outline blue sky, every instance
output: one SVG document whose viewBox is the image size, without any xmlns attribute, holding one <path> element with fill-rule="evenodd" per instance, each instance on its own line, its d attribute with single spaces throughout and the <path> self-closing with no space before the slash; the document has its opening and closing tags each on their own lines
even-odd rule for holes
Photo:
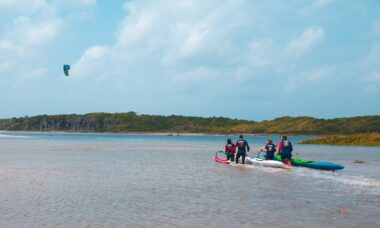
<svg viewBox="0 0 380 228">
<path fill-rule="evenodd" d="M 70 0 L 0 0 L 0 117 L 5 118 L 24 115 L 135 111 L 146 114 L 209 116 L 221 116 L 257 120 L 271 119 L 285 115 L 329 118 L 380 114 L 380 1 L 372 0 L 353 1 L 339 0 L 269 0 L 265 1 L 243 0 L 191 0 L 135 0 L 122 1 Z M 70 77 L 64 77 L 61 66 L 66 63 L 71 65 Z"/>
</svg>

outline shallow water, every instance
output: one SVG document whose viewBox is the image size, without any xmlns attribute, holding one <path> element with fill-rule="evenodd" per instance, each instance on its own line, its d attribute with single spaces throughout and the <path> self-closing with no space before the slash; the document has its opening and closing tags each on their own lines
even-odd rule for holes
<svg viewBox="0 0 380 228">
<path fill-rule="evenodd" d="M 344 164 L 345 170 L 334 172 L 321 171 L 302 168 L 293 168 L 288 170 L 242 165 L 224 165 L 214 162 L 213 157 L 215 151 L 223 148 L 227 136 L 175 136 L 153 135 L 22 133 L 2 132 L 0 136 L 0 227 L 130 227 L 134 226 L 143 227 L 261 227 L 380 227 L 380 147 L 350 147 L 299 145 L 295 143 L 308 137 L 290 137 L 295 147 L 294 154 L 305 159 L 329 161 Z M 256 156 L 256 152 L 264 144 L 267 137 L 248 136 L 247 139 L 251 146 L 252 156 Z M 352 163 L 356 159 L 367 161 L 363 164 Z M 274 135 L 275 142 L 280 138 Z"/>
</svg>

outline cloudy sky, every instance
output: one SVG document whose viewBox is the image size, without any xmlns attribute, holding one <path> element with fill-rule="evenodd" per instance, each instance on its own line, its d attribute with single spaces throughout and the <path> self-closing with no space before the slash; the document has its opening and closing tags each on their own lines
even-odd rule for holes
<svg viewBox="0 0 380 228">
<path fill-rule="evenodd" d="M 146 114 L 220 116 L 258 120 L 270 119 L 285 115 L 296 116 L 304 115 L 325 118 L 380 114 L 380 1 L 374 0 L 265 0 L 127 0 L 16 0 L 0 0 L 0 118 L 29 115 L 101 112 L 122 112 L 133 111 Z M 62 70 L 62 64 L 71 64 L 70 77 L 65 77 Z"/>
</svg>

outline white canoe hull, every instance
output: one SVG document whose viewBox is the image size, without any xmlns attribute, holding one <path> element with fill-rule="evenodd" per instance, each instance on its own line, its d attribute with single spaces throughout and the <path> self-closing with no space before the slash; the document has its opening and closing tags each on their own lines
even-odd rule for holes
<svg viewBox="0 0 380 228">
<path fill-rule="evenodd" d="M 271 160 L 264 160 L 259 158 L 255 158 L 247 157 L 246 156 L 245 161 L 248 165 L 249 164 L 261 166 L 277 168 L 288 168 L 290 167 L 286 165 L 279 161 Z"/>
</svg>

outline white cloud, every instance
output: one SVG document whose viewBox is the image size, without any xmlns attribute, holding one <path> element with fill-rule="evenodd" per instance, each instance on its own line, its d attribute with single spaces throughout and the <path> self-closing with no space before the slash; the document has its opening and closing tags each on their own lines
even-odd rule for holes
<svg viewBox="0 0 380 228">
<path fill-rule="evenodd" d="M 70 79 L 64 81 L 71 85 L 73 97 L 78 97 L 79 90 L 90 101 L 105 100 L 108 105 L 109 98 L 119 97 L 115 101 L 119 110 L 145 106 L 140 104 L 135 105 L 129 100 L 142 100 L 160 105 L 175 106 L 177 97 L 186 100 L 200 99 L 200 103 L 213 105 L 224 98 L 234 100 L 238 97 L 255 97 L 251 100 L 264 98 L 271 99 L 276 93 L 270 94 L 266 92 L 268 84 L 275 91 L 285 92 L 292 96 L 321 85 L 324 91 L 328 91 L 328 81 L 338 82 L 344 64 L 351 65 L 353 57 L 346 63 L 344 58 L 340 57 L 342 51 L 334 47 L 334 37 L 325 37 L 325 31 L 332 31 L 339 23 L 336 18 L 348 18 L 337 11 L 338 17 L 330 14 L 329 10 L 318 10 L 330 5 L 333 0 L 297 1 L 286 2 L 231 0 L 223 1 L 179 0 L 174 3 L 170 0 L 148 0 L 126 1 L 123 7 L 126 11 L 124 19 L 120 21 L 116 33 L 105 33 L 99 25 L 99 37 L 74 37 L 82 35 L 78 25 L 75 34 L 70 25 L 91 14 L 91 8 L 96 6 L 96 1 L 92 0 L 77 1 L 73 0 L 63 1 L 25 0 L 19 5 L 11 1 L 0 0 L 0 13 L 11 10 L 9 20 L 3 24 L 0 33 L 0 77 L 7 75 L 25 80 L 32 78 L 40 79 L 55 72 L 46 72 L 45 66 L 57 60 L 48 60 L 52 47 L 66 52 L 64 45 L 75 52 L 76 60 L 65 58 L 72 66 Z M 378 67 L 379 51 L 375 48 L 361 66 L 354 65 L 352 69 L 362 67 L 365 75 L 373 75 L 361 83 L 368 83 L 378 77 L 371 72 L 379 72 Z M 331 23 L 324 24 L 322 17 L 332 19 Z M 336 50 L 337 62 L 329 55 Z M 113 35 L 115 42 L 106 43 Z M 61 54 L 63 58 L 70 56 L 66 53 Z M 62 41 L 55 48 L 55 41 Z M 351 40 L 347 38 L 347 43 L 353 44 Z M 76 39 L 67 44 L 68 39 Z M 61 67 L 53 66 L 61 72 Z M 61 37 L 62 31 L 68 33 Z M 227 85 L 228 95 L 224 92 Z M 373 34 L 378 32 L 375 26 Z M 104 9 L 97 8 L 96 12 Z M 17 69 L 20 65 L 25 67 Z"/>
<path fill-rule="evenodd" d="M 184 57 L 190 56 L 198 53 L 205 49 L 206 49 L 207 41 L 206 41 L 208 34 L 209 36 L 209 30 L 207 29 L 203 29 L 205 30 L 201 30 L 191 31 L 189 35 L 184 42 L 180 50 L 180 55 Z"/>
<path fill-rule="evenodd" d="M 112 61 L 108 55 L 109 51 L 109 47 L 101 45 L 96 45 L 91 47 L 84 51 L 84 53 L 79 60 L 79 61 L 72 66 L 71 73 L 72 75 L 76 75 L 76 78 L 89 77 L 93 77 L 94 75 L 98 76 L 104 73 L 105 69 L 109 69 L 111 67 L 107 67 L 108 64 L 112 64 Z"/>
<path fill-rule="evenodd" d="M 248 48 L 249 52 L 247 57 L 249 65 L 250 65 L 254 67 L 260 67 L 273 66 L 273 65 L 278 63 L 281 58 L 281 47 L 277 44 L 275 43 L 273 39 L 269 39 L 267 40 L 263 40 L 253 41 L 248 44 Z"/>
<path fill-rule="evenodd" d="M 318 82 L 327 79 L 331 79 L 329 80 L 333 81 L 331 77 L 333 77 L 335 73 L 335 66 L 323 66 L 325 67 L 316 68 L 306 71 L 304 74 L 309 81 L 314 82 Z"/>
<path fill-rule="evenodd" d="M 22 12 L 23 13 L 36 12 L 34 11 L 42 9 L 44 8 L 48 5 L 45 0 L 17 0 L 19 1 L 11 0 L 0 0 L 0 12 L 2 11 L 9 12 L 9 11 L 18 13 Z"/>
<path fill-rule="evenodd" d="M 85 50 L 84 54 L 79 61 L 80 62 L 82 62 L 90 60 L 98 59 L 102 57 L 106 54 L 108 49 L 106 46 L 96 45 L 91 47 L 86 50 Z"/>
<path fill-rule="evenodd" d="M 77 6 L 91 6 L 96 4 L 96 0 L 60 0 L 56 2 L 61 3 L 59 4 L 64 5 L 68 6 L 66 5 Z"/>
<path fill-rule="evenodd" d="M 57 0 L 53 1 L 41 0 L 0 0 L 0 12 L 3 11 L 7 12 L 27 14 L 37 12 L 44 14 L 48 11 L 55 12 L 56 8 L 75 7 L 85 7 L 92 6 L 96 4 L 96 0 Z"/>
<path fill-rule="evenodd" d="M 324 29 L 320 27 L 307 27 L 300 36 L 290 42 L 286 48 L 286 51 L 288 55 L 292 56 L 299 57 L 305 54 L 309 51 L 317 44 L 321 42 L 324 38 Z"/>
<path fill-rule="evenodd" d="M 0 50 L 3 49 L 3 53 L 0 53 L 0 59 L 3 55 L 3 57 L 8 59 L 14 57 L 19 57 L 24 58 L 28 56 L 33 56 L 35 52 L 41 52 L 41 48 L 49 44 L 56 39 L 63 24 L 60 20 L 55 18 L 48 20 L 34 20 L 29 17 L 25 16 L 19 16 L 14 19 L 7 27 L 0 36 Z"/>
<path fill-rule="evenodd" d="M 129 13 L 120 24 L 116 36 L 116 42 L 105 49 L 103 45 L 97 46 L 102 53 L 101 58 L 90 58 L 88 53 L 93 51 L 94 47 L 88 48 L 74 66 L 78 74 L 85 74 L 100 78 L 100 75 L 113 75 L 108 77 L 109 83 L 129 83 L 140 84 L 144 87 L 153 82 L 169 88 L 192 88 L 196 85 L 212 79 L 215 83 L 229 79 L 237 82 L 242 85 L 261 77 L 263 72 L 271 72 L 273 77 L 294 71 L 296 67 L 291 61 L 304 55 L 315 47 L 324 37 L 324 30 L 320 27 L 308 27 L 297 37 L 288 41 L 277 42 L 271 37 L 258 38 L 255 32 L 264 22 L 254 2 L 230 1 L 221 4 L 217 1 L 210 1 L 206 3 L 202 1 L 181 1 L 177 4 L 168 4 L 166 0 L 153 2 L 135 1 L 128 1 L 124 6 Z M 313 80 L 317 81 L 322 79 L 322 73 L 314 72 Z M 238 85 L 230 90 L 241 90 Z M 293 85 L 288 91 L 296 89 Z M 233 12 L 239 12 L 238 16 Z M 242 32 L 246 36 L 241 36 Z M 86 78 L 91 76 L 82 76 Z"/>
<path fill-rule="evenodd" d="M 6 80 L 14 80 L 15 86 L 19 83 L 22 84 L 26 81 L 29 83 L 36 82 L 49 74 L 49 69 L 55 66 L 49 60 L 51 54 L 49 50 L 56 42 L 60 37 L 63 32 L 68 32 L 63 28 L 69 28 L 70 24 L 76 22 L 78 17 L 76 15 L 90 10 L 91 6 L 96 4 L 96 1 L 90 0 L 67 1 L 59 0 L 55 1 L 37 0 L 22 0 L 16 1 L 0 0 L 0 11 L 1 17 L 6 19 L 0 26 L 0 77 Z"/>
<path fill-rule="evenodd" d="M 132 48 L 143 44 L 147 39 L 149 35 L 155 35 L 151 34 L 154 24 L 155 19 L 154 16 L 147 13 L 143 14 L 131 19 L 128 17 L 124 20 L 120 27 L 120 31 L 118 33 L 118 40 L 117 44 L 118 48 Z"/>
<path fill-rule="evenodd" d="M 34 22 L 34 21 L 27 17 L 22 16 L 17 18 L 14 22 L 14 26 L 12 31 L 10 31 L 10 35 L 13 41 L 17 41 L 18 45 L 23 45 L 37 47 L 45 45 L 50 42 L 56 38 L 60 29 L 61 29 L 62 23 L 59 19 L 53 19 Z"/>
</svg>

